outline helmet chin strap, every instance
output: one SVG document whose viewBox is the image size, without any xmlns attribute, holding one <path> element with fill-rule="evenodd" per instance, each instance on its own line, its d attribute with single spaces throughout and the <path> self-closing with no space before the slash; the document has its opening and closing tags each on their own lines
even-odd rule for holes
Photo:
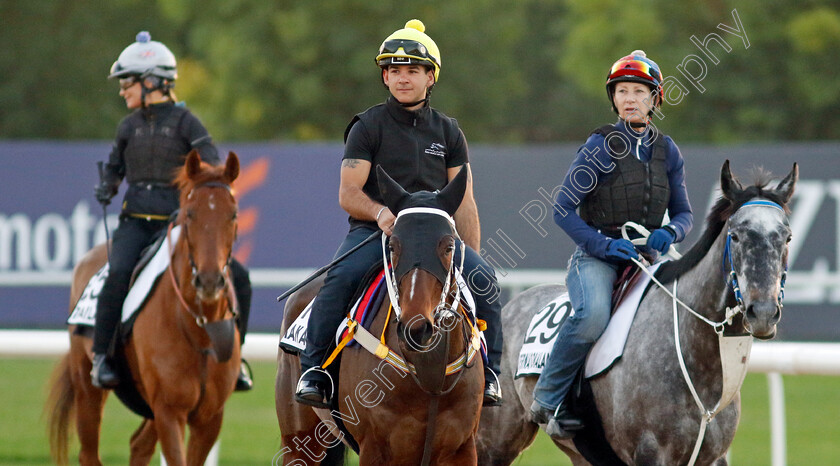
<svg viewBox="0 0 840 466">
<path fill-rule="evenodd" d="M 434 82 L 427 90 L 425 98 L 414 102 L 406 103 L 399 102 L 399 100 L 395 99 L 401 106 L 409 108 L 420 104 L 424 104 L 428 105 L 429 103 L 433 87 L 434 87 Z"/>
<path fill-rule="evenodd" d="M 429 99 L 428 95 L 427 97 L 418 101 L 406 103 L 401 102 L 397 101 L 401 106 L 406 107 L 408 108 L 413 107 L 422 103 L 428 103 Z"/>
</svg>

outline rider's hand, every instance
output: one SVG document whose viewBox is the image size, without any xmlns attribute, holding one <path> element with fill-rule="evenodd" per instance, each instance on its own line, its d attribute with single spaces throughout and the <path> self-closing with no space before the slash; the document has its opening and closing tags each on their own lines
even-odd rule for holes
<svg viewBox="0 0 840 466">
<path fill-rule="evenodd" d="M 393 226 L 395 222 L 396 218 L 386 206 L 385 208 L 381 210 L 376 220 L 379 227 L 387 236 L 391 235 Z"/>
<path fill-rule="evenodd" d="M 611 239 L 606 249 L 605 255 L 608 259 L 621 260 L 628 260 L 639 257 L 632 242 L 626 239 L 620 238 L 622 239 Z"/>
<path fill-rule="evenodd" d="M 98 202 L 104 205 L 110 204 L 110 200 L 116 195 L 117 189 L 112 185 L 108 183 L 103 182 L 98 185 L 94 188 L 96 198 Z"/>
<path fill-rule="evenodd" d="M 653 231 L 648 238 L 646 246 L 662 254 L 666 254 L 675 239 L 675 235 L 669 228 L 660 228 Z"/>
</svg>

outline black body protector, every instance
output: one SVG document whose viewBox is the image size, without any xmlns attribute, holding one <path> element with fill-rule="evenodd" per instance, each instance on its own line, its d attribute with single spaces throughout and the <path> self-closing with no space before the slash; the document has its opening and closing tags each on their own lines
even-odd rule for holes
<svg viewBox="0 0 840 466">
<path fill-rule="evenodd" d="M 125 147 L 122 152 L 122 160 L 113 168 L 117 168 L 118 176 L 124 176 L 128 184 L 128 188 L 122 207 L 123 215 L 140 216 L 144 215 L 167 216 L 179 207 L 179 194 L 177 188 L 172 184 L 173 176 L 179 168 L 183 167 L 186 155 L 193 147 L 199 148 L 202 160 L 211 164 L 218 164 L 219 158 L 215 147 L 210 144 L 210 136 L 203 130 L 207 144 L 202 144 L 203 141 L 190 141 L 190 135 L 183 134 L 185 130 L 181 125 L 189 125 L 194 117 L 185 107 L 169 104 L 136 111 L 128 117 Z"/>
<path fill-rule="evenodd" d="M 124 151 L 125 164 L 132 168 L 126 172 L 126 181 L 131 184 L 149 182 L 164 184 L 170 184 L 175 171 L 184 165 L 185 156 L 190 150 L 189 142 L 179 136 L 179 128 L 181 120 L 188 112 L 184 107 L 172 106 L 171 111 L 146 121 L 138 121 Z M 142 120 L 142 114 L 138 113 L 132 117 Z"/>
<path fill-rule="evenodd" d="M 670 191 L 666 159 L 666 142 L 662 134 L 658 133 L 653 143 L 651 159 L 647 162 L 642 162 L 630 154 L 624 138 L 609 138 L 609 148 L 615 167 L 601 183 L 583 201 L 580 208 L 580 217 L 588 224 L 608 236 L 616 238 L 621 237 L 620 228 L 626 221 L 633 221 L 651 230 L 660 228 L 669 203 Z M 595 130 L 592 134 L 600 134 L 606 137 L 615 131 L 614 125 L 607 125 Z"/>
</svg>

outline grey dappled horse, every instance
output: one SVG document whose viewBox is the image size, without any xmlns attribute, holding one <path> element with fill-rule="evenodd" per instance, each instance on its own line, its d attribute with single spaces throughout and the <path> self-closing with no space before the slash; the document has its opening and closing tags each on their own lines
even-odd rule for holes
<svg viewBox="0 0 840 466">
<path fill-rule="evenodd" d="M 775 188 L 768 188 L 766 178 L 746 188 L 731 174 L 728 160 L 721 171 L 722 196 L 711 210 L 702 236 L 682 259 L 662 265 L 655 275 L 671 290 L 675 278 L 679 276 L 677 297 L 706 318 L 716 322 L 724 320 L 724 310 L 737 304 L 729 279 L 729 260 L 724 271 L 723 260 L 727 237 L 731 237 L 731 257 L 743 297 L 745 313 L 737 315 L 726 334 L 746 332 L 759 339 L 773 338 L 781 313 L 780 298 L 790 236 L 787 204 L 791 198 L 798 175 L 797 165 Z M 627 464 L 674 465 L 689 463 L 701 424 L 700 411 L 683 377 L 676 354 L 672 298 L 654 284 L 644 297 L 631 328 L 622 357 L 608 373 L 591 379 L 591 386 L 607 439 L 618 456 Z M 503 406 L 483 410 L 478 438 L 479 465 L 510 464 L 536 437 L 538 426 L 530 421 L 529 408 L 533 400 L 534 376 L 513 379 L 521 346 L 532 316 L 566 289 L 560 285 L 542 285 L 523 291 L 502 309 L 502 324 L 506 332 L 501 381 L 506 398 Z M 680 308 L 679 327 L 682 353 L 691 379 L 704 406 L 712 408 L 721 396 L 721 364 L 717 334 L 711 326 Z M 734 437 L 740 415 L 740 398 L 738 394 L 708 425 L 696 464 L 726 465 L 725 455 Z M 577 464 L 587 464 L 570 439 L 555 443 Z M 739 208 L 749 201 L 770 200 L 784 208 Z"/>
</svg>

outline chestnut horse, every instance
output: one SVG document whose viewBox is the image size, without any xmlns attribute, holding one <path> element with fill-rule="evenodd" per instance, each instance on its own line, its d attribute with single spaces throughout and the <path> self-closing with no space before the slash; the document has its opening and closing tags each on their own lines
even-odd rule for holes
<svg viewBox="0 0 840 466">
<path fill-rule="evenodd" d="M 478 336 L 453 297 L 456 292 L 456 247 L 460 246 L 451 216 L 460 204 L 465 190 L 467 173 L 464 169 L 439 193 L 421 192 L 409 194 L 377 166 L 379 185 L 385 204 L 398 216 L 388 245 L 392 270 L 386 269 L 390 299 L 385 299 L 371 326 L 368 336 L 378 348 L 378 358 L 359 345 L 345 347 L 342 353 L 339 382 L 332 415 L 338 417 L 357 443 L 360 465 L 476 464 L 475 438 L 482 401 L 483 373 L 480 356 L 474 359 Z M 276 408 L 282 436 L 282 464 L 311 464 L 317 461 L 329 461 L 325 449 L 339 442 L 334 436 L 336 423 L 325 410 L 316 410 L 325 417 L 320 420 L 312 408 L 294 402 L 295 385 L 301 373 L 297 356 L 279 351 L 276 386 Z M 323 282 L 319 281 L 300 290 L 286 303 L 283 327 L 284 332 L 314 297 Z M 397 368 L 401 363 L 411 368 L 403 370 Z"/>
<path fill-rule="evenodd" d="M 160 440 L 163 455 L 169 465 L 202 465 L 221 430 L 224 403 L 233 391 L 239 368 L 240 354 L 238 331 L 233 323 L 234 295 L 228 270 L 236 229 L 237 204 L 230 187 L 239 172 L 239 159 L 231 151 L 224 166 L 215 167 L 201 161 L 199 154 L 193 150 L 175 179 L 181 194 L 178 222 L 182 232 L 174 245 L 167 239 L 162 247 L 170 247 L 170 266 L 143 306 L 124 345 L 124 355 L 135 387 L 153 413 L 153 419 L 145 419 L 131 438 L 131 464 L 148 464 L 154 452 L 156 441 Z M 57 464 L 67 463 L 68 425 L 75 410 L 76 429 L 81 445 L 78 462 L 83 465 L 101 465 L 98 449 L 101 416 L 108 392 L 92 386 L 90 378 L 92 340 L 76 332 L 75 324 L 69 327 L 71 344 L 69 352 L 57 366 L 50 397 L 49 416 L 51 452 Z M 75 268 L 70 301 L 72 310 L 89 280 L 107 261 L 105 245 L 98 245 L 86 254 Z M 189 445 L 184 455 L 185 425 L 190 427 Z"/>
</svg>

